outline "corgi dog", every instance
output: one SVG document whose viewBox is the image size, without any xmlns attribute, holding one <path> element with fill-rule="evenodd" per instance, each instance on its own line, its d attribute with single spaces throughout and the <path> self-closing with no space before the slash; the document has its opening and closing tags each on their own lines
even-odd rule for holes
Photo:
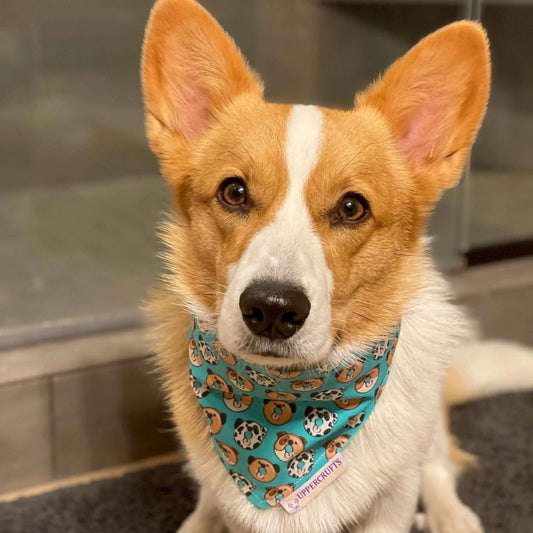
<svg viewBox="0 0 533 533">
<path fill-rule="evenodd" d="M 462 312 L 448 301 L 448 287 L 431 262 L 424 233 L 428 217 L 442 193 L 457 183 L 486 110 L 491 79 L 488 38 L 479 23 L 463 21 L 450 24 L 422 40 L 368 88 L 356 95 L 353 109 L 343 111 L 307 105 L 283 105 L 264 101 L 262 84 L 234 43 L 209 13 L 194 0 L 158 0 L 152 10 L 143 45 L 142 76 L 148 140 L 160 163 L 173 203 L 172 217 L 161 227 L 168 272 L 149 305 L 155 326 L 158 364 L 162 371 L 170 408 L 199 492 L 197 508 L 182 525 L 179 533 L 399 533 L 411 530 L 419 498 L 426 508 L 426 527 L 434 533 L 481 533 L 481 521 L 457 496 L 454 483 L 464 457 L 448 435 L 442 395 L 447 366 L 460 338 L 470 327 Z M 365 418 L 353 440 L 347 432 L 364 419 L 345 425 L 336 438 L 326 436 L 320 449 L 333 457 L 340 447 L 348 464 L 343 474 L 297 512 L 289 513 L 276 502 L 297 490 L 295 483 L 281 482 L 276 455 L 268 463 L 254 451 L 270 430 L 249 416 L 251 398 L 262 385 L 268 386 L 264 409 L 274 420 L 298 418 L 289 405 L 314 392 L 319 402 L 323 378 L 303 379 L 302 370 L 340 367 L 338 391 L 358 387 L 357 396 L 375 387 L 375 411 Z M 354 353 L 387 334 L 397 324 L 402 326 L 393 357 L 376 350 L 375 361 L 389 365 L 388 384 L 383 390 L 376 368 L 363 377 Z M 212 389 L 229 398 L 238 395 L 238 414 L 232 446 L 220 440 L 226 415 L 199 405 Z M 202 337 L 216 331 L 215 348 L 209 351 L 207 384 L 189 385 L 202 360 L 199 341 L 189 340 L 191 315 Z M 217 444 L 234 463 L 250 449 L 249 468 L 254 477 L 226 468 L 216 450 Z M 336 388 L 325 395 L 340 406 L 330 425 L 348 409 L 360 408 L 358 399 L 343 400 Z M 243 376 L 218 370 L 223 361 L 242 359 L 251 371 Z M 288 465 L 296 446 L 307 449 L 310 434 L 296 435 L 280 462 Z M 264 477 L 266 508 L 258 508 L 246 498 Z M 470 396 L 453 378 L 445 387 L 458 403 Z M 290 376 L 295 388 L 278 393 L 271 384 Z M 275 439 L 284 436 L 283 427 L 274 425 Z M 318 402 L 311 422 L 318 428 Z M 211 415 L 211 428 L 206 425 L 205 412 Z M 284 408 L 274 414 L 276 400 Z M 272 373 L 255 371 L 256 364 Z"/>
</svg>

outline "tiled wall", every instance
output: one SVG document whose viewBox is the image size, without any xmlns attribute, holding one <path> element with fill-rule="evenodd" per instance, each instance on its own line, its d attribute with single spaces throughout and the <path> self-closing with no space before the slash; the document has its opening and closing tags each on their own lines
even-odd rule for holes
<svg viewBox="0 0 533 533">
<path fill-rule="evenodd" d="M 21 487 L 45 482 L 53 478 L 53 460 L 50 405 L 50 384 L 48 379 L 40 379 L 5 386 L 0 389 L 0 493 Z"/>
<path fill-rule="evenodd" d="M 173 450 L 177 444 L 161 400 L 161 394 L 155 377 L 145 358 L 108 365 L 0 386 L 0 493 L 3 493 L 65 477 L 134 461 Z"/>
</svg>

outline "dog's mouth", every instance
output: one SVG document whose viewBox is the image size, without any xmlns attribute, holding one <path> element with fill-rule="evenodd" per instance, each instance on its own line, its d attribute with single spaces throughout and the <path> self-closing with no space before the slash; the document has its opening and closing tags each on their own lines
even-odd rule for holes
<svg viewBox="0 0 533 533">
<path fill-rule="evenodd" d="M 286 356 L 280 353 L 276 353 L 271 351 L 266 351 L 262 352 L 259 352 L 256 354 L 265 357 L 271 357 L 281 359 L 285 358 Z"/>
<path fill-rule="evenodd" d="M 289 341 L 281 341 L 261 339 L 254 337 L 249 337 L 243 345 L 242 351 L 250 355 L 267 358 L 273 358 L 278 360 L 299 358 L 292 345 Z"/>
<path fill-rule="evenodd" d="M 255 364 L 260 365 L 266 368 L 298 370 L 303 370 L 307 368 L 311 368 L 323 362 L 324 358 L 330 353 L 331 347 L 329 339 L 325 339 L 323 344 L 317 350 L 309 350 L 295 342 L 278 340 L 265 339 L 255 336 L 245 335 L 236 345 L 234 353 L 251 364 Z"/>
</svg>

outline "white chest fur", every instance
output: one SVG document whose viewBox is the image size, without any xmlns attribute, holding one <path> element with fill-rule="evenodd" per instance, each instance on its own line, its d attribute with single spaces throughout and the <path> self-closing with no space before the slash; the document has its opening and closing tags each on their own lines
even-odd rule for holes
<svg viewBox="0 0 533 533">
<path fill-rule="evenodd" d="M 463 330 L 464 319 L 460 311 L 446 301 L 446 285 L 437 273 L 429 272 L 426 288 L 420 291 L 404 313 L 400 339 L 388 383 L 371 417 L 343 453 L 350 465 L 347 472 L 314 499 L 312 503 L 293 515 L 288 515 L 282 508 L 262 510 L 254 507 L 239 491 L 221 463 L 214 449 L 209 448 L 207 434 L 204 446 L 195 447 L 187 445 L 192 470 L 204 489 L 215 498 L 227 521 L 237 525 L 235 531 L 259 533 L 339 533 L 348 524 L 362 523 L 373 507 L 403 478 L 411 479 L 405 505 L 408 515 L 415 505 L 421 465 L 426 456 L 440 411 L 441 381 L 450 355 L 458 337 Z M 203 419 L 196 423 L 203 424 Z"/>
</svg>

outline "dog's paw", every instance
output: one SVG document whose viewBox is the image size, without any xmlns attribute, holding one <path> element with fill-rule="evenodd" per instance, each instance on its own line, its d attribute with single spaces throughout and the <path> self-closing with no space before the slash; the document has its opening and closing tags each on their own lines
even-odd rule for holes
<svg viewBox="0 0 533 533">
<path fill-rule="evenodd" d="M 452 508 L 428 509 L 427 514 L 427 525 L 429 533 L 483 533 L 484 529 L 479 518 L 470 508 L 463 504 L 458 502 L 458 504 Z"/>
</svg>

